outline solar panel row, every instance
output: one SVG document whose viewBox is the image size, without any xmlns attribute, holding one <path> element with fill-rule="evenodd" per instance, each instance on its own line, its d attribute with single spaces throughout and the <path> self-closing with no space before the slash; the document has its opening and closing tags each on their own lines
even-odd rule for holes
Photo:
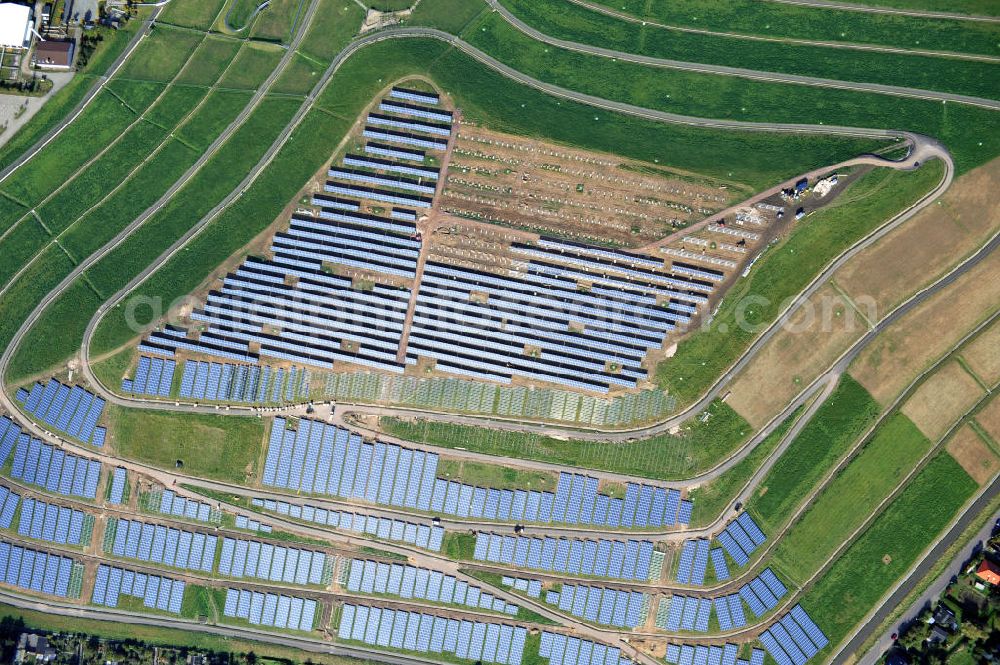
<svg viewBox="0 0 1000 665">
<path fill-rule="evenodd" d="M 235 515 L 235 524 L 236 528 L 254 531 L 259 531 L 265 533 L 270 533 L 274 530 L 270 525 L 262 524 L 259 520 L 243 515 Z"/>
<path fill-rule="evenodd" d="M 525 627 L 451 619 L 432 615 L 361 605 L 345 604 L 342 609 L 337 638 L 343 641 L 357 641 L 376 646 L 421 653 L 450 653 L 462 659 L 506 665 L 521 665 L 527 633 Z"/>
<path fill-rule="evenodd" d="M 15 545 L 0 540 L 0 577 L 6 584 L 24 589 L 61 597 L 69 597 L 70 579 L 75 563 L 73 559 Z"/>
<path fill-rule="evenodd" d="M 11 527 L 16 510 L 21 496 L 8 488 L 4 486 L 0 486 L 0 528 L 7 529 Z M 0 434 L 1 439 L 3 434 Z"/>
<path fill-rule="evenodd" d="M 564 584 L 559 594 L 558 601 L 559 609 L 571 615 L 583 618 L 589 621 L 621 628 L 635 628 L 645 623 L 649 600 L 646 594 L 636 591 L 630 592 L 609 588 Z"/>
<path fill-rule="evenodd" d="M 167 360 L 158 357 L 140 356 L 133 380 L 123 379 L 122 384 L 123 391 L 136 394 L 168 397 L 172 385 L 176 364 L 174 360 Z"/>
<path fill-rule="evenodd" d="M 701 645 L 684 645 L 668 644 L 665 657 L 666 662 L 672 665 L 763 665 L 764 652 L 757 649 L 751 650 L 751 657 L 749 661 L 738 660 L 739 645 L 728 643 L 722 646 L 714 645 L 709 646 Z"/>
<path fill-rule="evenodd" d="M 517 578 L 506 576 L 502 576 L 502 585 L 514 588 L 515 590 L 523 592 L 531 598 L 538 598 L 541 594 L 541 582 L 537 580 L 522 578 Z"/>
<path fill-rule="evenodd" d="M 684 584 L 700 585 L 704 584 L 709 555 L 710 540 L 706 539 L 685 540 L 682 547 L 678 565 L 677 580 Z"/>
<path fill-rule="evenodd" d="M 311 599 L 238 589 L 227 588 L 223 616 L 243 619 L 254 625 L 311 632 L 315 626 L 318 606 L 316 601 Z"/>
<path fill-rule="evenodd" d="M 121 467 L 116 467 L 113 472 L 112 477 L 112 481 L 108 501 L 112 504 L 121 504 L 123 500 L 127 486 L 127 472 L 125 468 Z"/>
<path fill-rule="evenodd" d="M 478 532 L 473 557 L 477 561 L 486 561 L 542 570 L 620 579 L 649 580 L 653 543 L 649 541 L 630 540 L 626 541 L 610 540 L 537 538 L 502 535 Z"/>
<path fill-rule="evenodd" d="M 22 434 L 20 427 L 15 424 L 6 416 L 0 416 L 0 464 L 5 463 L 13 450 L 16 442 L 21 438 Z M 27 437 L 27 433 L 22 436 Z"/>
<path fill-rule="evenodd" d="M 178 393 L 180 397 L 230 402 L 263 403 L 289 401 L 308 397 L 310 392 L 311 371 L 293 366 L 287 371 L 282 367 L 272 372 L 271 368 L 257 365 L 241 365 L 225 363 L 212 363 L 201 361 L 186 361 Z"/>
<path fill-rule="evenodd" d="M 739 594 L 746 602 L 756 617 L 760 617 L 777 605 L 780 598 L 786 594 L 787 590 L 770 568 L 766 568 L 756 577 L 739 589 Z"/>
<path fill-rule="evenodd" d="M 496 611 L 513 616 L 517 615 L 518 607 L 494 596 L 478 587 L 441 572 L 412 566 L 355 559 L 350 562 L 346 586 L 348 591 L 370 594 L 385 594 L 408 598 L 424 599 L 434 602 L 462 605 L 474 608 Z"/>
<path fill-rule="evenodd" d="M 771 657 L 780 665 L 803 665 L 818 652 L 827 646 L 828 640 L 800 605 L 795 605 L 790 612 L 786 614 L 758 637 Z"/>
<path fill-rule="evenodd" d="M 167 489 L 150 498 L 150 504 L 156 510 L 162 514 L 204 522 L 220 523 L 221 519 L 221 513 L 212 510 L 210 504 L 179 496 L 174 491 Z"/>
<path fill-rule="evenodd" d="M 308 505 L 289 504 L 283 501 L 256 498 L 251 502 L 254 506 L 292 517 L 332 527 L 375 536 L 382 539 L 406 543 L 434 551 L 440 551 L 445 532 L 442 527 L 431 524 L 420 524 L 393 519 L 343 511 L 329 510 Z"/>
<path fill-rule="evenodd" d="M 739 566 L 745 566 L 749 561 L 750 555 L 761 545 L 765 542 L 766 537 L 751 517 L 745 512 L 733 521 L 718 535 L 718 539 L 723 548 Z"/>
<path fill-rule="evenodd" d="M 677 490 L 630 482 L 626 484 L 624 498 L 614 498 L 598 493 L 599 479 L 582 474 L 561 472 L 556 486 L 551 519 L 556 522 L 606 525 L 617 528 L 647 528 L 671 526 L 677 523 L 682 494 Z"/>
<path fill-rule="evenodd" d="M 53 378 L 44 387 L 39 383 L 33 384 L 24 403 L 25 410 L 58 432 L 64 433 L 78 440 L 98 446 L 103 444 L 105 433 L 104 428 L 98 428 L 97 424 L 104 410 L 105 401 L 80 387 L 63 385 Z"/>
<path fill-rule="evenodd" d="M 101 471 L 101 463 L 96 460 L 90 460 L 67 453 L 61 449 L 22 434 L 18 436 L 10 476 L 27 483 L 44 487 L 47 491 L 67 496 L 76 496 L 91 499 L 95 499 Z"/>
<path fill-rule="evenodd" d="M 619 648 L 547 631 L 543 631 L 540 638 L 539 655 L 549 660 L 550 665 L 634 665 L 634 661 L 623 656 Z"/>
<path fill-rule="evenodd" d="M 88 545 L 93 528 L 94 517 L 78 510 L 41 501 L 29 497 L 24 500 L 18 526 L 19 535 L 37 540 L 42 540 L 67 545 Z M 9 493 L 8 498 L 18 496 Z"/>
<path fill-rule="evenodd" d="M 238 579 L 245 578 L 254 578 L 287 583 L 320 585 L 331 576 L 334 559 L 321 552 L 287 547 L 264 542 L 240 540 L 224 537 L 222 546 L 219 567 L 219 574 Z"/>
<path fill-rule="evenodd" d="M 212 571 L 217 544 L 217 536 L 181 530 L 171 527 L 125 519 L 109 518 L 105 534 L 105 550 L 119 557 L 152 562 L 172 567 L 209 573 Z"/>
<path fill-rule="evenodd" d="M 145 607 L 180 615 L 182 607 L 185 585 L 184 581 L 170 578 L 151 575 L 102 564 L 98 567 L 91 603 L 112 608 L 118 607 L 120 595 L 124 595 L 142 599 Z"/>
</svg>

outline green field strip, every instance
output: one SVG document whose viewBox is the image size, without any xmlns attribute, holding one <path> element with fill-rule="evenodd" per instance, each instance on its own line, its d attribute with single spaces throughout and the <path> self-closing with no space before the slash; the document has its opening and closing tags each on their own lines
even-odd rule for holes
<svg viewBox="0 0 1000 665">
<path fill-rule="evenodd" d="M 181 70 L 176 79 L 176 83 L 196 85 L 213 85 L 218 82 L 223 73 L 233 60 L 242 45 L 239 41 L 209 36 L 199 45 L 185 67 Z"/>
<path fill-rule="evenodd" d="M 860 5 L 866 5 L 879 8 L 889 7 L 893 8 L 944 12 L 977 16 L 1000 16 L 1000 8 L 991 0 L 950 0 L 946 1 L 938 0 L 853 0 L 853 4 Z"/>
<path fill-rule="evenodd" d="M 205 102 L 186 123 L 175 132 L 177 138 L 197 147 L 202 150 L 207 149 L 211 144 L 234 119 L 250 100 L 253 95 L 248 91 L 237 91 L 213 90 Z"/>
<path fill-rule="evenodd" d="M 906 416 L 896 412 L 883 422 L 856 456 L 823 488 L 821 493 L 772 550 L 773 563 L 793 582 L 800 585 L 808 580 L 836 550 L 871 515 L 878 509 L 879 504 L 895 490 L 898 483 L 935 447 Z"/>
<path fill-rule="evenodd" d="M 689 491 L 689 497 L 694 504 L 691 520 L 691 527 L 697 527 L 708 525 L 725 513 L 726 509 L 766 460 L 776 449 L 787 433 L 803 413 L 805 407 L 799 407 L 776 427 L 768 436 L 758 443 L 746 457 L 719 476 Z"/>
<path fill-rule="evenodd" d="M 225 12 L 221 15 L 228 29 L 241 32 L 250 27 L 250 21 L 255 15 L 255 11 L 260 4 L 262 4 L 261 0 L 231 0 L 226 3 Z"/>
<path fill-rule="evenodd" d="M 913 54 L 881 53 L 808 45 L 768 42 L 686 32 L 627 22 L 589 10 L 566 0 L 501 0 L 504 6 L 528 25 L 551 37 L 647 56 L 669 59 L 848 81 L 867 82 L 991 98 L 1000 97 L 1000 91 L 994 83 L 1000 75 L 1000 63 L 962 60 Z"/>
<path fill-rule="evenodd" d="M 298 50 L 318 63 L 329 63 L 358 31 L 364 18 L 364 13 L 354 0 L 320 0 L 320 4 Z"/>
<path fill-rule="evenodd" d="M 278 78 L 269 92 L 281 94 L 300 95 L 308 94 L 320 79 L 327 65 L 318 64 L 311 59 L 297 52 Z"/>
<path fill-rule="evenodd" d="M 205 38 L 205 34 L 172 28 L 163 24 L 153 27 L 118 73 L 117 77 L 128 79 L 167 81 L 174 79 L 184 66 L 197 47 Z"/>
<path fill-rule="evenodd" d="M 266 9 L 259 14 L 255 20 L 250 33 L 251 38 L 267 41 L 285 43 L 290 41 L 304 16 L 309 5 L 309 0 L 271 0 Z"/>
<path fill-rule="evenodd" d="M 681 0 L 665 3 L 642 0 L 585 0 L 591 4 L 604 6 L 616 11 L 670 25 L 772 37 L 789 37 L 803 39 L 881 45 L 908 48 L 997 55 L 997 29 L 995 25 L 956 19 L 928 18 L 888 14 L 877 14 L 827 8 L 816 8 L 759 0 L 735 0 L 727 2 L 716 0 Z M 890 5 L 908 0 L 874 0 L 866 4 Z M 940 6 L 936 9 L 950 11 L 952 3 L 947 8 Z M 965 0 L 982 3 L 988 0 Z"/>
<path fill-rule="evenodd" d="M 977 485 L 953 458 L 944 451 L 935 455 L 902 491 L 899 496 L 880 513 L 871 524 L 832 564 L 806 593 L 801 602 L 803 607 L 829 638 L 831 646 L 820 653 L 821 657 L 829 653 L 909 568 L 928 546 L 928 537 L 940 533 L 977 489 Z"/>
<path fill-rule="evenodd" d="M 816 487 L 821 480 L 849 450 L 865 430 L 873 424 L 879 413 L 879 406 L 860 384 L 845 374 L 836 388 L 794 439 L 761 482 L 755 494 L 747 502 L 747 508 L 765 533 L 773 533 L 791 514 L 795 506 Z"/>
<path fill-rule="evenodd" d="M 421 0 L 414 10 L 410 18 L 411 24 L 436 28 L 460 36 L 466 28 L 478 17 L 491 10 L 485 2 L 467 2 L 463 0 Z"/>
<path fill-rule="evenodd" d="M 270 145 L 298 108 L 299 103 L 283 99 L 266 98 L 247 120 L 205 165 L 162 210 L 158 212 L 116 249 L 85 272 L 96 289 L 106 297 L 121 288 L 232 190 Z M 61 316 L 49 316 L 48 309 L 32 328 L 12 361 L 9 375 L 14 376 L 29 376 L 55 364 L 75 353 L 82 341 L 83 330 L 97 307 L 81 306 L 75 310 L 63 304 L 68 299 L 65 294 L 56 300 Z M 126 323 L 124 333 L 127 339 L 135 335 Z M 188 260 L 189 255 L 181 253 L 178 260 Z M 155 171 L 149 171 L 149 177 L 155 181 Z M 173 140 L 172 145 L 181 146 L 179 142 Z M 128 201 L 122 201 L 123 206 L 129 205 Z"/>
<path fill-rule="evenodd" d="M 127 108 L 109 92 L 101 92 L 75 122 L 71 123 L 63 132 L 1 184 L 2 190 L 25 204 L 29 208 L 40 202 L 53 186 L 66 180 L 123 132 L 136 118 L 135 114 Z"/>
<path fill-rule="evenodd" d="M 16 226 L 0 243 L 0 252 L 4 258 L 0 263 L 0 285 L 6 284 L 39 249 L 43 247 L 52 237 L 33 215 L 29 215 L 24 221 Z"/>
<path fill-rule="evenodd" d="M 210 30 L 216 19 L 222 12 L 228 0 L 172 0 L 159 15 L 158 22 L 203 30 Z"/>
<path fill-rule="evenodd" d="M 186 119 L 192 111 L 198 107 L 206 97 L 208 91 L 202 88 L 180 85 L 172 83 L 152 107 L 148 107 L 144 115 L 144 119 L 169 131 Z"/>
<path fill-rule="evenodd" d="M 629 103 L 648 108 L 699 117 L 728 119 L 757 122 L 783 122 L 905 129 L 933 136 L 947 145 L 954 155 L 958 171 L 963 172 L 988 160 L 1000 152 L 1000 113 L 968 105 L 798 84 L 752 81 L 738 77 L 690 72 L 643 65 L 560 49 L 532 40 L 492 12 L 468 31 L 468 42 L 512 68 L 546 82 L 610 100 Z M 979 127 L 971 133 L 968 127 Z"/>
<path fill-rule="evenodd" d="M 681 341 L 674 356 L 656 367 L 655 380 L 664 389 L 684 402 L 691 401 L 708 389 L 721 373 L 741 356 L 763 329 L 777 319 L 787 302 L 797 294 L 832 261 L 856 242 L 906 208 L 938 184 L 943 174 L 943 163 L 934 160 L 911 172 L 883 169 L 870 172 L 852 184 L 833 205 L 816 211 L 784 240 L 766 250 L 747 277 L 737 282 L 726 296 L 706 330 L 701 330 Z M 742 304 L 749 295 L 756 297 L 751 307 Z"/>
<path fill-rule="evenodd" d="M 232 65 L 219 82 L 221 88 L 255 90 L 262 85 L 281 60 L 283 53 L 279 48 L 269 44 L 246 42 L 241 48 Z"/>
<path fill-rule="evenodd" d="M 0 311 L 4 311 L 4 316 L 0 318 L 0 351 L 4 351 L 14 333 L 24 319 L 50 291 L 54 289 L 65 275 L 72 271 L 73 265 L 59 249 L 51 245 L 38 255 L 37 259 L 32 263 L 0 298 Z"/>
</svg>

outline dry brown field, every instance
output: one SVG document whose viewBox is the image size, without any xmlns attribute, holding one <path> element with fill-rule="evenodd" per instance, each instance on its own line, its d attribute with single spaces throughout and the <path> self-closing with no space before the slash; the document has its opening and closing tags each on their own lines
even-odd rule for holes
<svg viewBox="0 0 1000 665">
<path fill-rule="evenodd" d="M 976 415 L 976 420 L 993 440 L 1000 446 L 1000 401 L 994 398 Z"/>
<path fill-rule="evenodd" d="M 961 418 L 982 396 L 984 391 L 975 379 L 956 361 L 952 360 L 937 370 L 924 382 L 917 389 L 902 406 L 902 410 L 932 442 L 939 440 L 957 420 Z"/>
<path fill-rule="evenodd" d="M 993 386 L 1000 382 L 1000 319 L 992 324 L 986 329 L 962 351 L 962 356 L 976 375 L 987 385 Z"/>
<path fill-rule="evenodd" d="M 946 448 L 949 453 L 975 481 L 981 485 L 991 478 L 1000 467 L 1000 462 L 994 452 L 979 435 L 969 425 L 965 425 L 951 438 L 947 444 Z"/>
<path fill-rule="evenodd" d="M 728 404 L 756 428 L 764 425 L 807 385 L 832 364 L 839 355 L 864 333 L 867 325 L 837 290 L 828 284 L 809 299 L 791 319 L 788 325 L 765 345 L 732 385 Z"/>
<path fill-rule="evenodd" d="M 887 329 L 859 355 L 850 368 L 850 372 L 881 404 L 887 404 L 936 359 L 948 352 L 958 341 L 995 311 L 1000 298 L 1000 253 L 993 253 L 959 278 L 948 287 L 922 303 Z"/>
<path fill-rule="evenodd" d="M 942 198 L 879 242 L 863 251 L 833 275 L 836 282 L 855 299 L 866 297 L 873 298 L 882 314 L 886 313 L 907 295 L 931 282 L 935 276 L 946 271 L 963 257 L 975 251 L 1000 229 L 1000 208 L 996 204 L 996 193 L 1000 186 L 1000 158 L 959 177 Z"/>
</svg>

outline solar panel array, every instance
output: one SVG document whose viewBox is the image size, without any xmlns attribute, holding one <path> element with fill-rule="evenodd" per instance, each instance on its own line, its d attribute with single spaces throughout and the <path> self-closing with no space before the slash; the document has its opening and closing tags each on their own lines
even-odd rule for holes
<svg viewBox="0 0 1000 665">
<path fill-rule="evenodd" d="M 795 605 L 790 612 L 785 615 L 761 634 L 758 639 L 778 665 L 802 665 L 828 645 L 828 639 L 800 605 Z"/>
<path fill-rule="evenodd" d="M 44 387 L 39 383 L 34 383 L 24 402 L 25 411 L 35 416 L 54 430 L 95 446 L 102 446 L 106 435 L 105 428 L 96 426 L 104 410 L 105 401 L 79 386 L 69 386 L 62 384 L 53 378 Z"/>
<path fill-rule="evenodd" d="M 162 514 L 203 522 L 217 524 L 221 522 L 221 512 L 212 508 L 210 504 L 177 495 L 173 490 L 166 489 L 161 492 L 154 492 L 149 494 L 147 500 L 147 507 Z"/>
<path fill-rule="evenodd" d="M 673 632 L 681 630 L 699 632 L 707 632 L 713 603 L 712 599 L 689 597 L 675 595 L 670 598 L 667 613 L 660 628 Z"/>
<path fill-rule="evenodd" d="M 0 578 L 9 585 L 36 592 L 63 597 L 70 597 L 70 583 L 75 561 L 70 558 L 23 547 L 0 540 Z"/>
<path fill-rule="evenodd" d="M 756 617 L 760 617 L 775 607 L 780 599 L 787 593 L 787 589 L 770 568 L 766 568 L 756 577 L 740 588 L 739 595 L 747 604 Z"/>
<path fill-rule="evenodd" d="M 714 607 L 720 628 L 720 630 L 727 631 L 732 629 L 741 628 L 747 625 L 746 615 L 744 611 L 744 606 L 739 593 L 714 598 Z"/>
<path fill-rule="evenodd" d="M 222 575 L 238 579 L 252 578 L 303 585 L 309 584 L 316 585 L 325 584 L 331 579 L 335 558 L 322 552 L 288 547 L 264 542 L 241 540 L 225 537 L 223 541 L 218 572 Z"/>
<path fill-rule="evenodd" d="M 123 519 L 109 518 L 105 533 L 105 550 L 119 557 L 151 562 L 177 568 L 208 573 L 212 572 L 218 536 L 187 531 L 161 525 Z"/>
<path fill-rule="evenodd" d="M 386 540 L 406 543 L 434 551 L 440 551 L 445 532 L 442 527 L 431 524 L 423 524 L 345 511 L 329 510 L 308 505 L 300 505 L 268 499 L 254 498 L 251 505 L 295 518 L 327 526 L 370 535 Z"/>
<path fill-rule="evenodd" d="M 549 660 L 550 665 L 634 665 L 634 661 L 621 655 L 620 649 L 570 636 L 543 631 L 540 638 L 539 655 Z"/>
<path fill-rule="evenodd" d="M 427 614 L 360 605 L 346 604 L 342 607 L 337 639 L 356 641 L 375 646 L 421 653 L 449 653 L 466 660 L 507 665 L 521 665 L 527 633 L 525 627 L 451 619 Z"/>
<path fill-rule="evenodd" d="M 744 512 L 727 526 L 725 530 L 718 535 L 718 539 L 722 547 L 739 566 L 745 566 L 749 561 L 750 555 L 761 545 L 765 542 L 766 537 L 758 526 L 750 516 Z"/>
<path fill-rule="evenodd" d="M 350 563 L 346 586 L 349 592 L 372 594 L 386 594 L 408 599 L 412 598 L 450 604 L 462 605 L 475 609 L 483 609 L 499 612 L 513 616 L 517 615 L 518 607 L 494 596 L 478 587 L 438 571 L 401 564 L 392 564 L 367 560 L 354 559 Z"/>
<path fill-rule="evenodd" d="M 764 665 L 764 652 L 757 649 L 752 650 L 750 660 L 746 661 L 737 658 L 739 646 L 730 642 L 722 646 L 714 645 L 709 646 L 701 645 L 686 645 L 667 644 L 665 660 L 672 665 L 692 665 L 696 663 L 700 665 Z"/>
<path fill-rule="evenodd" d="M 275 418 L 272 428 L 262 480 L 265 485 L 314 493 L 361 499 L 377 504 L 401 506 L 451 515 L 505 521 L 582 523 L 617 527 L 655 527 L 689 522 L 679 491 L 628 482 L 623 500 L 598 493 L 598 479 L 580 474 L 561 473 L 555 493 L 549 492 L 483 488 L 437 478 L 438 454 L 378 442 L 370 443 L 345 429 L 317 421 L 300 418 L 298 430 L 291 429 L 284 418 Z"/>
<path fill-rule="evenodd" d="M 21 496 L 12 491 L 8 488 L 4 486 L 0 486 L 0 528 L 7 529 L 11 527 L 16 510 Z"/>
<path fill-rule="evenodd" d="M 516 276 L 505 276 L 428 261 L 425 265 L 408 345 L 407 362 L 413 365 L 419 357 L 435 358 L 438 368 L 448 372 L 504 382 L 517 376 L 607 393 L 611 386 L 633 387 L 647 375 L 641 364 L 647 352 L 662 346 L 666 334 L 691 318 L 687 305 L 662 307 L 656 304 L 656 296 L 636 292 L 634 284 L 622 279 L 618 289 L 580 291 L 578 280 L 531 264 L 525 272 Z M 540 349 L 539 356 L 524 352 L 527 347 Z M 487 295 L 486 303 L 472 297 L 473 293 Z"/>
<path fill-rule="evenodd" d="M 95 499 L 101 471 L 101 463 L 96 460 L 90 460 L 67 453 L 60 449 L 36 439 L 29 439 L 25 433 L 18 437 L 11 472 L 11 477 L 27 483 L 43 487 L 49 492 L 91 499 Z"/>
<path fill-rule="evenodd" d="M 156 357 L 140 356 L 133 379 L 122 379 L 122 391 L 136 394 L 166 397 L 170 395 L 176 364 L 174 360 Z"/>
<path fill-rule="evenodd" d="M 265 533 L 270 533 L 274 530 L 270 525 L 262 524 L 259 520 L 243 515 L 235 515 L 235 524 L 236 528 L 254 531 L 259 531 Z"/>
<path fill-rule="evenodd" d="M 528 579 L 520 577 L 516 578 L 508 576 L 502 576 L 502 585 L 511 587 L 518 591 L 520 591 L 532 598 L 536 598 L 540 597 L 542 585 L 539 580 Z"/>
<path fill-rule="evenodd" d="M 608 588 L 567 584 L 563 585 L 558 597 L 558 606 L 560 610 L 574 616 L 596 623 L 630 629 L 635 628 L 645 623 L 649 600 L 646 594 L 635 591 L 631 592 Z"/>
<path fill-rule="evenodd" d="M 273 370 L 266 366 L 194 361 L 186 361 L 178 392 L 179 397 L 216 401 L 254 403 L 271 403 L 308 398 L 310 393 L 311 371 L 293 366 L 287 370 L 280 368 Z"/>
<path fill-rule="evenodd" d="M 94 516 L 72 508 L 48 503 L 28 497 L 24 499 L 18 526 L 18 532 L 20 536 L 66 545 L 84 546 L 89 544 L 94 524 Z M 8 498 L 18 496 L 9 493 Z"/>
<path fill-rule="evenodd" d="M 127 472 L 125 468 L 121 467 L 116 467 L 113 472 L 112 479 L 108 501 L 112 504 L 122 504 L 127 487 Z"/>
<path fill-rule="evenodd" d="M 476 561 L 485 561 L 541 570 L 592 576 L 646 581 L 650 579 L 650 564 L 654 546 L 651 541 L 591 539 L 537 538 L 494 534 L 478 532 L 473 557 Z"/>
<path fill-rule="evenodd" d="M 712 548 L 709 553 L 716 579 L 721 582 L 729 579 L 730 575 L 724 552 L 721 548 Z"/>
<path fill-rule="evenodd" d="M 238 589 L 227 588 L 223 616 L 243 619 L 254 625 L 293 630 L 308 631 L 314 630 L 317 608 L 317 601 L 311 599 Z"/>
<path fill-rule="evenodd" d="M 142 599 L 146 608 L 155 609 L 179 615 L 181 612 L 185 587 L 185 581 L 146 574 L 102 564 L 98 567 L 91 603 L 112 608 L 118 607 L 120 595 L 124 595 Z"/>
<path fill-rule="evenodd" d="M 328 367 L 339 361 L 401 373 L 403 367 L 395 360 L 409 300 L 409 290 L 375 284 L 368 290 L 354 289 L 351 279 L 324 271 L 324 262 L 385 272 L 410 274 L 415 270 L 415 258 L 401 256 L 396 250 L 412 253 L 420 241 L 376 228 L 372 222 L 353 213 L 330 212 L 328 216 L 355 220 L 349 223 L 295 214 L 289 232 L 275 236 L 271 261 L 248 257 L 236 271 L 226 276 L 221 289 L 210 292 L 204 308 L 193 311 L 191 318 L 207 325 L 197 338 L 153 332 L 150 339 L 174 349 L 185 349 L 242 362 L 256 362 L 262 357 Z M 381 252 L 376 260 L 371 250 L 357 249 L 362 237 Z M 402 223 L 391 222 L 394 228 Z"/>
<path fill-rule="evenodd" d="M 677 575 L 678 582 L 685 584 L 700 585 L 704 584 L 709 556 L 710 543 L 709 539 L 697 539 L 693 540 L 686 540 L 682 545 L 678 566 Z"/>
</svg>

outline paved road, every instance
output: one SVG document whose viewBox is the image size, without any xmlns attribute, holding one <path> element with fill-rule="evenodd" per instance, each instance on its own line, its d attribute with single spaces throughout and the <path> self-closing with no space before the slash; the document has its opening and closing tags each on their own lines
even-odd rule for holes
<svg viewBox="0 0 1000 665">
<path fill-rule="evenodd" d="M 686 33 L 707 35 L 752 41 L 833 48 L 892 54 L 917 55 L 989 62 L 1000 62 L 1000 57 L 978 54 L 918 49 L 839 41 L 830 41 L 785 37 L 776 37 L 703 29 L 661 23 L 653 20 L 640 18 L 636 16 L 585 0 L 565 0 L 571 3 L 585 8 L 626 22 L 633 23 Z"/>
<path fill-rule="evenodd" d="M 962 103 L 1000 111 L 1000 101 L 973 96 L 924 90 L 909 87 L 850 81 L 708 64 L 645 56 L 552 37 L 523 22 L 500 4 L 499 0 L 486 0 L 490 7 L 514 27 L 532 39 L 555 47 L 585 54 L 650 66 L 717 75 L 732 76 L 760 81 L 805 85 L 824 88 L 876 93 L 927 100 Z"/>
<path fill-rule="evenodd" d="M 930 572 L 933 567 L 958 540 L 963 532 L 989 505 L 1000 493 L 1000 475 L 990 485 L 938 540 L 911 571 L 861 626 L 851 639 L 846 642 L 843 647 L 831 657 L 831 662 L 837 665 L 855 662 L 856 652 L 863 644 Z M 974 547 L 987 537 L 992 528 L 994 522 L 991 518 L 971 542 L 962 550 L 952 563 L 917 600 L 913 607 L 918 608 L 939 595 L 947 585 L 952 575 L 957 574 L 957 567 L 971 555 Z M 891 644 L 891 633 L 898 629 L 898 625 L 881 636 L 875 647 L 863 656 L 859 665 L 873 665 Z"/>
<path fill-rule="evenodd" d="M 1000 17 L 926 10 L 890 7 L 875 5 L 850 3 L 831 0 L 768 0 L 779 3 L 825 9 L 843 10 L 877 14 L 892 14 L 925 18 L 963 20 L 989 22 L 1000 22 Z"/>
</svg>

